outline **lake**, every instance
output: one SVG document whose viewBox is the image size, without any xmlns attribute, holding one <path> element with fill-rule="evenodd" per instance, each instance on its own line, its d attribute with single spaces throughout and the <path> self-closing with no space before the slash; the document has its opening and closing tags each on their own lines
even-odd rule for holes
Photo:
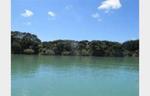
<svg viewBox="0 0 150 96">
<path fill-rule="evenodd" d="M 139 96 L 139 58 L 133 57 L 100 57 L 66 56 L 46 56 L 26 55 L 12 55 L 11 74 L 11 87 L 12 85 L 11 92 L 12 96 Z"/>
</svg>

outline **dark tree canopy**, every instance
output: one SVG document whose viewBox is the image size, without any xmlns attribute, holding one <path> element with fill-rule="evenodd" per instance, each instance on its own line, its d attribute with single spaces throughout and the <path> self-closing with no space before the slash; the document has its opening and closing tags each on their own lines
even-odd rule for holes
<svg viewBox="0 0 150 96">
<path fill-rule="evenodd" d="M 24 32 L 12 31 L 11 34 L 11 50 L 12 54 L 32 54 L 51 55 L 69 55 L 88 56 L 116 56 L 120 57 L 125 56 L 139 56 L 139 40 L 133 40 L 127 41 L 123 43 L 109 41 L 105 41 L 95 40 L 91 41 L 85 40 L 81 41 L 67 40 L 61 40 L 49 41 L 41 42 L 41 41 L 36 35 L 29 33 Z"/>
<path fill-rule="evenodd" d="M 39 48 L 38 47 L 41 42 L 40 39 L 38 39 L 36 35 L 28 33 L 21 33 L 17 31 L 13 31 L 15 32 L 11 32 L 11 43 L 12 53 L 20 53 L 24 54 L 22 53 L 26 54 L 27 53 L 27 54 L 31 52 L 27 52 L 29 50 L 29 48 L 32 53 L 33 54 L 38 54 L 39 52 Z"/>
</svg>

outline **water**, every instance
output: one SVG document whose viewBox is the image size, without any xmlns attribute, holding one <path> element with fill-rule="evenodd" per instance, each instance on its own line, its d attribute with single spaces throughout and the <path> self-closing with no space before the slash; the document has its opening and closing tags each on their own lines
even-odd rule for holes
<svg viewBox="0 0 150 96">
<path fill-rule="evenodd" d="M 139 65 L 138 58 L 127 58 L 105 57 L 89 57 L 67 56 L 48 56 L 18 55 L 12 55 L 12 96 L 139 96 L 139 76 L 138 71 Z"/>
</svg>

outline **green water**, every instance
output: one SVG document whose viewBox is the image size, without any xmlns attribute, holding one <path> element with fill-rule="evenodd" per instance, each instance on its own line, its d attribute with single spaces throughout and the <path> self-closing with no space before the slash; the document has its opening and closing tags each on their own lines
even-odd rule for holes
<svg viewBox="0 0 150 96">
<path fill-rule="evenodd" d="M 88 57 L 66 56 L 44 56 L 12 55 L 12 84 L 11 82 L 12 90 L 12 96 L 139 96 L 139 84 L 138 86 L 139 80 L 138 67 L 139 65 L 138 58 L 127 58 L 105 57 Z"/>
</svg>

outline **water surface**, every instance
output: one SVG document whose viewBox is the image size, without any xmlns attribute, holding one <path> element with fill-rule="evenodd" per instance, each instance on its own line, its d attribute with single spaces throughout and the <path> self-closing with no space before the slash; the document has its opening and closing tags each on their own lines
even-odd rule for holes
<svg viewBox="0 0 150 96">
<path fill-rule="evenodd" d="M 67 56 L 44 56 L 24 55 L 12 55 L 12 96 L 138 96 L 139 80 L 138 67 L 139 65 L 138 58 L 127 58 L 105 57 L 89 57 Z"/>
</svg>

